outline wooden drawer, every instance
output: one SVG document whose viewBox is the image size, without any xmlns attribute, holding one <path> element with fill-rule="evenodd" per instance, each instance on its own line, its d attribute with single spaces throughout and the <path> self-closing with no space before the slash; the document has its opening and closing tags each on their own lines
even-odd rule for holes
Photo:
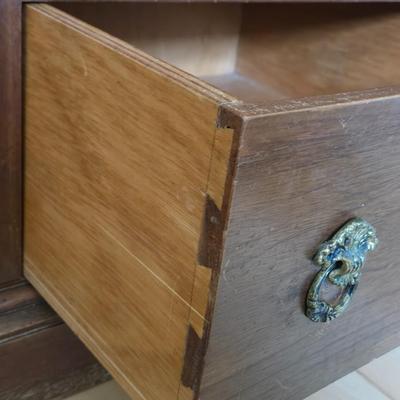
<svg viewBox="0 0 400 400">
<path fill-rule="evenodd" d="M 301 399 L 400 343 L 400 287 L 398 276 L 400 224 L 400 89 L 393 86 L 400 82 L 399 7 L 395 5 L 331 5 L 147 4 L 133 3 L 61 4 L 56 7 L 30 4 L 25 11 L 26 52 L 25 89 L 25 275 L 134 399 L 160 400 L 187 399 L 215 400 Z M 347 311 L 331 322 L 312 322 L 305 314 L 305 302 L 308 289 L 319 269 L 311 261 L 320 244 L 352 217 L 362 217 L 375 227 L 380 244 L 367 258 L 360 284 Z"/>
</svg>

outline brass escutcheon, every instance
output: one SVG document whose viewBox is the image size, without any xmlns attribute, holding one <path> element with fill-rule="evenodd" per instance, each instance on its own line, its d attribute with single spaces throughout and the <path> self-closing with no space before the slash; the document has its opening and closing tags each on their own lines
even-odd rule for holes
<svg viewBox="0 0 400 400">
<path fill-rule="evenodd" d="M 306 302 L 306 316 L 315 322 L 326 322 L 334 319 L 341 315 L 347 308 L 360 280 L 361 270 L 368 252 L 374 250 L 378 242 L 375 229 L 368 222 L 361 218 L 354 218 L 345 224 L 333 235 L 331 239 L 321 244 L 317 252 L 313 258 L 314 263 L 321 268 L 315 277 L 308 291 Z M 320 294 L 321 288 L 327 278 L 333 284 L 343 289 L 341 294 L 334 305 L 322 300 Z"/>
</svg>

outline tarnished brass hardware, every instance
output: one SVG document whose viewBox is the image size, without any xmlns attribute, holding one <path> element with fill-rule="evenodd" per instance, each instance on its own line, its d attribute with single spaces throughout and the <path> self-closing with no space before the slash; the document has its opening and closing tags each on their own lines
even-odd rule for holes
<svg viewBox="0 0 400 400">
<path fill-rule="evenodd" d="M 332 320 L 336 318 L 346 310 L 359 282 L 361 274 L 361 269 L 365 261 L 366 254 L 374 249 L 378 243 L 375 229 L 367 222 L 360 218 L 354 218 L 341 227 L 332 237 L 331 239 L 321 244 L 313 259 L 314 263 L 321 268 L 312 283 L 307 294 L 306 305 L 306 314 L 313 322 L 324 322 Z M 333 284 L 343 289 L 341 294 L 335 304 L 331 304 L 321 299 L 320 290 L 327 278 Z"/>
</svg>

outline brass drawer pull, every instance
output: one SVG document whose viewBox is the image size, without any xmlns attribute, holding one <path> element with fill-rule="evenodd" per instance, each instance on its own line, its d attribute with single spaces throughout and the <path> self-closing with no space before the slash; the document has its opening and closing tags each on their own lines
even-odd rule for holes
<svg viewBox="0 0 400 400">
<path fill-rule="evenodd" d="M 361 269 L 365 261 L 366 254 L 374 249 L 378 243 L 375 229 L 367 222 L 360 218 L 356 218 L 349 221 L 336 232 L 331 239 L 321 244 L 313 259 L 316 265 L 320 266 L 320 270 L 314 279 L 308 291 L 306 303 L 306 314 L 313 322 L 325 322 L 335 319 L 345 311 L 357 287 L 361 274 Z M 333 284 L 343 289 L 341 294 L 337 300 L 335 306 L 321 299 L 320 290 L 327 278 Z"/>
</svg>

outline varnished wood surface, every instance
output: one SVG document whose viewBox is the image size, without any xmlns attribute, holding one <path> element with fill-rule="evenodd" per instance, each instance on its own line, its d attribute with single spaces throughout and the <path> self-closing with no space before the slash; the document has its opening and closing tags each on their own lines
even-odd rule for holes
<svg viewBox="0 0 400 400">
<path fill-rule="evenodd" d="M 0 344 L 13 341 L 34 331 L 42 330 L 62 324 L 60 317 L 50 308 L 33 288 L 26 283 L 23 283 L 0 290 Z"/>
<path fill-rule="evenodd" d="M 237 59 L 237 72 L 250 77 L 267 86 L 271 92 L 277 92 L 276 100 L 282 97 L 291 98 L 354 91 L 400 84 L 400 73 L 396 67 L 400 54 L 399 28 L 400 24 L 400 5 L 396 4 L 357 4 L 279 4 L 250 4 L 243 6 L 243 17 Z"/>
<path fill-rule="evenodd" d="M 26 11 L 26 37 L 27 59 L 26 80 L 25 275 L 134 398 L 159 399 L 176 399 L 179 391 L 188 330 L 190 323 L 201 338 L 205 327 L 211 271 L 208 266 L 199 264 L 198 246 L 202 238 L 208 189 L 221 199 L 225 187 L 212 184 L 213 178 L 223 183 L 230 152 L 230 131 L 221 132 L 229 138 L 220 142 L 214 165 L 223 167 L 210 174 L 210 166 L 216 141 L 218 105 L 231 97 L 71 17 L 48 6 L 29 6 Z"/>
<path fill-rule="evenodd" d="M 400 348 L 396 348 L 383 356 L 373 361 L 360 369 L 342 378 L 303 400 L 400 400 L 400 386 L 398 381 L 398 377 L 400 373 Z M 128 396 L 121 389 L 115 381 L 111 381 L 104 384 L 78 394 L 67 400 L 127 400 Z"/>
<path fill-rule="evenodd" d="M 5 400 L 50 400 L 74 393 L 105 381 L 109 378 L 108 373 L 100 366 L 89 352 L 58 316 L 38 295 L 28 284 L 20 284 L 0 291 L 0 365 L 0 399 Z"/>
<path fill-rule="evenodd" d="M 42 300 L 39 295 L 31 286 L 26 283 L 21 284 L 5 288 L 0 291 L 0 313 L 8 312 L 20 307 L 26 306 L 37 303 L 40 303 Z"/>
<path fill-rule="evenodd" d="M 21 156 L 22 152 L 20 139 L 21 133 L 21 113 L 20 109 L 21 101 L 21 69 L 20 65 L 21 43 L 20 29 L 21 25 L 21 4 L 26 0 L 1 0 L 0 9 L 0 81 L 2 89 L 1 94 L 1 116 L 0 121 L 2 134 L 1 138 L 2 148 L 15 149 L 7 152 L 7 156 L 2 155 L 2 166 L 0 171 L 3 194 L 1 200 L 1 227 L 0 232 L 1 260 L 0 278 L 1 282 L 20 279 L 21 275 L 21 187 L 20 179 L 21 175 Z M 81 0 L 81 2 L 93 3 L 102 2 L 102 0 Z M 32 0 L 29 2 L 46 2 L 49 0 Z M 132 2 L 132 0 L 120 0 L 120 2 Z M 75 0 L 66 0 L 67 3 Z"/>
<path fill-rule="evenodd" d="M 20 284 L 8 287 L 0 290 L 0 343 L 12 341 L 19 337 L 27 334 L 32 331 L 41 330 L 57 325 L 62 324 L 61 320 L 32 287 L 26 283 L 20 283 Z"/>
<path fill-rule="evenodd" d="M 25 307 L 17 311 L 0 314 L 0 343 L 15 339 L 15 337 L 22 336 L 32 330 L 41 330 L 53 326 L 58 325 L 62 322 L 59 316 L 46 304 L 34 304 L 27 307 Z"/>
<path fill-rule="evenodd" d="M 382 306 L 396 295 L 395 271 L 398 201 L 396 155 L 400 149 L 396 116 L 399 108 L 398 89 L 257 105 L 242 103 L 212 87 L 50 7 L 29 7 L 27 37 L 27 122 L 26 275 L 117 378 L 133 398 L 191 400 L 198 387 L 205 350 L 207 354 L 200 395 L 201 400 L 300 399 L 398 344 L 400 323 L 394 310 Z M 304 293 L 316 271 L 309 260 L 319 243 L 350 217 L 359 213 L 376 225 L 385 242 L 383 252 L 368 259 L 370 273 L 365 275 L 350 312 L 334 323 L 318 327 L 303 316 Z M 206 79 L 234 88 L 232 94 L 248 92 L 257 97 L 283 98 L 281 88 L 275 93 L 268 84 L 257 94 L 246 84 L 254 78 L 236 74 Z M 358 81 L 395 83 L 397 77 L 377 68 L 374 76 L 366 74 Z M 193 365 L 186 361 L 189 325 L 196 346 Z M 220 230 L 229 214 L 231 219 L 224 235 Z M 225 252 L 220 275 L 218 267 L 222 248 Z M 216 129 L 220 103 L 225 106 Z M 214 315 L 213 310 L 218 280 L 219 284 Z M 351 35 L 341 42 L 351 44 Z M 384 284 L 374 288 L 379 277 Z M 231 169 L 237 157 L 237 169 Z M 233 185 L 232 200 L 229 189 Z"/>
<path fill-rule="evenodd" d="M 400 386 L 398 381 L 398 377 L 400 373 L 400 347 L 373 361 L 362 368 L 350 374 L 308 397 L 304 400 L 400 400 Z M 111 381 L 87 391 L 78 394 L 67 400 L 127 400 L 128 397 L 114 381 Z"/>
<path fill-rule="evenodd" d="M 303 109 L 300 101 L 297 112 L 293 104 L 259 116 L 250 108 L 242 132 L 236 175 L 233 185 L 233 195 L 221 273 L 201 395 L 202 400 L 250 400 L 264 398 L 301 399 L 399 344 L 400 318 L 396 308 L 387 305 L 400 303 L 397 275 L 397 261 L 400 255 L 398 245 L 400 210 L 398 206 L 400 197 L 398 154 L 400 150 L 400 124 L 397 117 L 400 107 L 400 92 L 388 91 L 371 98 L 349 100 L 340 106 L 341 95 Z M 353 215 L 365 218 L 376 227 L 380 241 L 378 249 L 368 257 L 360 285 L 348 310 L 344 315 L 328 324 L 315 324 L 304 317 L 304 301 L 307 289 L 317 270 L 310 260 L 317 247 Z"/>
<path fill-rule="evenodd" d="M 88 3 L 78 3 L 56 4 L 56 6 L 76 17 L 124 41 L 149 54 L 196 76 L 201 76 L 231 73 L 235 69 L 237 48 L 241 21 L 241 8 L 240 4 L 190 3 L 183 4 L 175 3 L 164 4 L 156 3 L 142 3 L 132 2 L 123 4 L 107 3 L 100 3 L 95 5 Z"/>
<path fill-rule="evenodd" d="M 400 76 L 395 66 L 400 51 L 397 28 L 400 22 L 400 9 L 397 5 L 311 4 L 292 5 L 279 4 L 192 4 L 106 3 L 96 5 L 78 2 L 56 5 L 72 14 L 156 57 L 214 84 L 221 89 L 246 102 L 264 101 L 367 89 L 400 83 Z"/>
<path fill-rule="evenodd" d="M 47 400 L 60 399 L 108 380 L 109 375 L 97 362 L 65 324 L 61 323 L 46 329 L 37 330 L 33 329 L 19 338 L 0 343 L 0 360 L 2 367 L 0 371 L 0 399 L 5 400 Z"/>
<path fill-rule="evenodd" d="M 21 212 L 22 197 L 21 186 L 22 165 L 21 130 L 21 101 L 22 86 L 21 81 L 21 36 L 22 18 L 20 1 L 14 0 L 1 0 L 0 5 L 0 286 L 8 282 L 21 279 L 22 269 Z"/>
<path fill-rule="evenodd" d="M 203 77 L 204 80 L 214 86 L 247 103 L 251 103 L 264 102 L 273 100 L 284 99 L 285 95 L 281 93 L 281 91 L 275 89 L 262 82 L 257 81 L 249 77 L 236 72 L 226 74 L 207 76 Z"/>
</svg>

